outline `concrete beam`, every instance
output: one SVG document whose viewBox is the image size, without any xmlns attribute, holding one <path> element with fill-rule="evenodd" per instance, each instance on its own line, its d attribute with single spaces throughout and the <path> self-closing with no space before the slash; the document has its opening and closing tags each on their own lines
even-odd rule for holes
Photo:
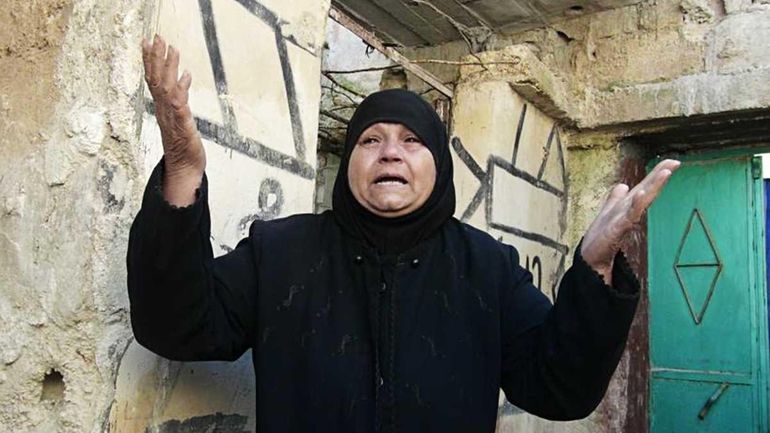
<svg viewBox="0 0 770 433">
<path fill-rule="evenodd" d="M 460 69 L 460 82 L 501 80 L 507 82 L 513 90 L 536 106 L 546 114 L 558 120 L 572 124 L 571 111 L 565 83 L 558 77 L 525 45 L 512 45 L 498 51 L 489 51 L 463 57 Z"/>
</svg>

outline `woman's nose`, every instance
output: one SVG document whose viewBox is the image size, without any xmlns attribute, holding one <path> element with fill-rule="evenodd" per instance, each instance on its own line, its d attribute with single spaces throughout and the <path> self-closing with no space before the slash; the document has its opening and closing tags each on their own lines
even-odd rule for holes
<svg viewBox="0 0 770 433">
<path fill-rule="evenodd" d="M 402 158 L 401 151 L 401 147 L 396 139 L 388 139 L 384 140 L 380 149 L 380 161 L 400 161 Z"/>
</svg>

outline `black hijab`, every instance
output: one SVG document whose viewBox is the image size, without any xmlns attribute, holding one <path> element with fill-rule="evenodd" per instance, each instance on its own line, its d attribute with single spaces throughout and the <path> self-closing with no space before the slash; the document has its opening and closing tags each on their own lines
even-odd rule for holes
<svg viewBox="0 0 770 433">
<path fill-rule="evenodd" d="M 385 254 L 401 253 L 431 235 L 455 213 L 455 199 L 452 160 L 448 145 L 446 128 L 431 105 L 415 93 L 399 89 L 391 89 L 374 93 L 365 98 L 356 110 L 348 125 L 344 151 L 333 191 L 333 210 L 338 222 L 349 233 Z M 415 133 L 432 154 L 436 167 L 436 182 L 430 196 L 420 208 L 409 214 L 393 218 L 384 218 L 371 213 L 356 200 L 351 191 L 347 174 L 350 156 L 362 132 L 377 122 L 400 123 Z"/>
</svg>

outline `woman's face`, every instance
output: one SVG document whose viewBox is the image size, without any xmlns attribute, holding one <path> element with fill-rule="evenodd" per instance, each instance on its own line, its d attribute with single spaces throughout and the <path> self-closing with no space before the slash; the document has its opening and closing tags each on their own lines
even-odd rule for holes
<svg viewBox="0 0 770 433">
<path fill-rule="evenodd" d="M 420 208 L 428 199 L 434 187 L 436 179 L 436 169 L 433 157 L 430 151 L 411 130 L 401 124 L 380 122 L 370 126 L 361 134 L 351 154 L 348 169 L 349 186 L 356 200 L 368 210 L 376 215 L 384 217 L 396 217 L 406 215 Z"/>
</svg>

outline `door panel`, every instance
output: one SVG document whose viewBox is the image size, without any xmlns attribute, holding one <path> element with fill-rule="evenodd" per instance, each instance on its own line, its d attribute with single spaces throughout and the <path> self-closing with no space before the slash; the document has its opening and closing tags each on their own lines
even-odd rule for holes
<svg viewBox="0 0 770 433">
<path fill-rule="evenodd" d="M 762 213 L 755 200 L 761 190 L 761 180 L 754 178 L 751 155 L 731 158 L 687 160 L 672 178 L 649 212 L 648 225 L 649 247 L 649 308 L 651 379 L 651 432 L 686 432 L 759 431 L 764 418 L 760 413 L 766 399 L 759 352 L 767 348 L 766 344 L 757 342 L 758 326 L 762 322 L 757 303 L 763 290 L 764 267 L 756 265 L 764 258 L 764 240 L 758 236 Z M 714 400 L 702 420 L 698 415 L 710 398 Z M 735 431 L 737 425 L 747 426 Z"/>
<path fill-rule="evenodd" d="M 651 431 L 655 433 L 715 433 L 746 432 L 751 431 L 752 409 L 754 396 L 751 386 L 730 384 L 721 389 L 725 385 L 721 383 L 664 379 L 652 381 L 653 407 L 657 409 L 652 420 Z"/>
</svg>

